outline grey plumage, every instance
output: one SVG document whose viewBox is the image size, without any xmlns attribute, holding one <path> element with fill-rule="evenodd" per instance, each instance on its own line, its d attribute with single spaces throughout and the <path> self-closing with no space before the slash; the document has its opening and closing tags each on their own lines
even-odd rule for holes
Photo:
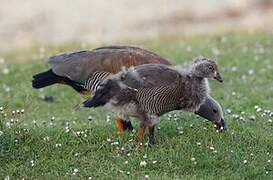
<svg viewBox="0 0 273 180">
<path fill-rule="evenodd" d="M 205 101 L 195 113 L 196 114 L 202 117 L 207 119 L 213 123 L 214 123 L 217 129 L 220 130 L 226 130 L 227 128 L 226 123 L 225 125 L 224 117 L 221 105 L 214 99 L 210 96 L 209 95 Z"/>
<path fill-rule="evenodd" d="M 217 66 L 214 61 L 204 58 L 198 58 L 188 70 L 184 71 L 178 71 L 168 66 L 156 64 L 149 64 L 137 66 L 133 69 L 126 72 L 122 72 L 110 79 L 105 81 L 93 98 L 84 102 L 84 107 L 95 107 L 105 104 L 116 112 L 120 112 L 132 116 L 137 116 L 140 120 L 140 125 L 145 128 L 146 126 L 153 128 L 159 116 L 167 112 L 178 109 L 193 112 L 199 109 L 200 105 L 204 103 L 208 95 L 208 87 L 206 78 L 215 78 L 221 81 L 221 78 Z"/>
</svg>

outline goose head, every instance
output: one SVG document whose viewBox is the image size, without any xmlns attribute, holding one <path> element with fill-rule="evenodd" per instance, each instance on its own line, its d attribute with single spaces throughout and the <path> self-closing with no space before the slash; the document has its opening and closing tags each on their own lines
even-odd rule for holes
<svg viewBox="0 0 273 180">
<path fill-rule="evenodd" d="M 199 58 L 196 58 L 192 66 L 192 73 L 198 77 L 205 78 L 211 78 L 215 79 L 220 82 L 223 82 L 222 78 L 217 65 L 216 62 L 210 59 L 202 57 L 197 57 Z"/>
</svg>

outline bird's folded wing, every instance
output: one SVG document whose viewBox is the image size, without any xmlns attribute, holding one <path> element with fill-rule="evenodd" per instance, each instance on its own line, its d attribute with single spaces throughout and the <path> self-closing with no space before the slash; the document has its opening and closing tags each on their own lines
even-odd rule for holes
<svg viewBox="0 0 273 180">
<path fill-rule="evenodd" d="M 166 65 L 154 64 L 146 64 L 144 65 L 137 66 L 133 69 L 135 70 L 130 71 L 124 75 L 123 82 L 130 87 L 138 89 L 139 88 L 147 88 L 156 86 L 166 86 L 178 80 L 179 79 L 183 79 L 183 77 L 180 73 Z"/>
</svg>

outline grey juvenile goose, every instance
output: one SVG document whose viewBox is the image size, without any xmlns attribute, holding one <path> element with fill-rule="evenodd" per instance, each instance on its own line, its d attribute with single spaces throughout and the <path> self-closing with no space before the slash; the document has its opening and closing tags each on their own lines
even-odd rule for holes
<svg viewBox="0 0 273 180">
<path fill-rule="evenodd" d="M 138 66 L 125 72 L 121 72 L 102 83 L 100 88 L 96 92 L 94 97 L 82 103 L 84 107 L 96 107 L 105 105 L 117 113 L 121 113 L 130 116 L 138 117 L 139 121 L 139 127 L 137 137 L 138 142 L 142 142 L 146 127 L 149 127 L 149 144 L 155 144 L 154 130 L 158 117 L 167 112 L 175 110 L 182 110 L 192 112 L 199 110 L 200 105 L 204 103 L 208 96 L 208 89 L 207 78 L 214 78 L 221 82 L 222 80 L 217 66 L 215 62 L 206 58 L 197 58 L 189 69 L 181 71 L 165 65 L 157 64 L 146 64 Z"/>
</svg>

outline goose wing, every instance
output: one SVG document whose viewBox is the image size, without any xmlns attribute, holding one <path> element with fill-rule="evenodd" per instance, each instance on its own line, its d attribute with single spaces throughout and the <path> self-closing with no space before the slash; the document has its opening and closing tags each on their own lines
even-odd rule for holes
<svg viewBox="0 0 273 180">
<path fill-rule="evenodd" d="M 167 86 L 172 83 L 178 80 L 179 79 L 180 81 L 184 79 L 185 79 L 183 75 L 171 67 L 165 65 L 159 64 L 146 64 L 138 66 L 124 74 L 122 78 L 122 82 L 131 87 L 136 89 L 141 88 L 147 88 L 163 86 Z"/>
<path fill-rule="evenodd" d="M 71 79 L 76 81 L 81 80 L 85 80 L 92 76 L 93 73 L 101 71 L 113 73 L 114 74 L 122 70 L 122 67 L 126 67 L 135 66 L 143 64 L 156 63 L 170 65 L 170 63 L 165 59 L 156 54 L 146 50 L 140 48 L 128 46 L 108 46 L 95 49 L 91 51 L 82 51 L 71 53 L 66 54 L 62 54 L 50 57 L 48 61 L 52 68 L 53 72 L 60 76 L 67 77 Z"/>
</svg>

